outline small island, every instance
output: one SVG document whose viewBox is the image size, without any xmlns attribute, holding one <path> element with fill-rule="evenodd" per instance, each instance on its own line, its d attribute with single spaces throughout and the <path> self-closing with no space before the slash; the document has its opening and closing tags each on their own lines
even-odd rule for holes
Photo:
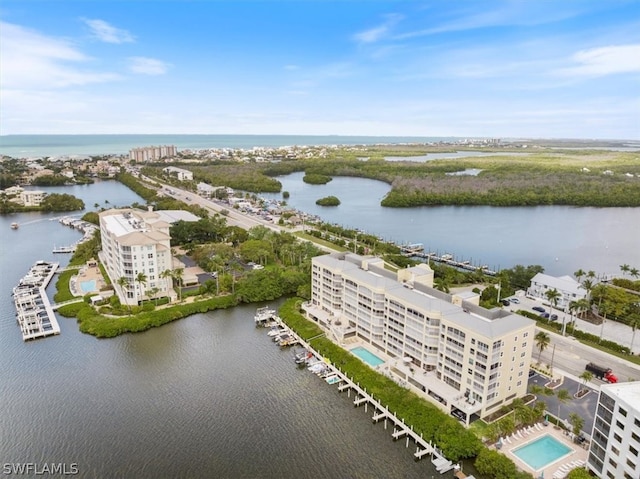
<svg viewBox="0 0 640 479">
<path fill-rule="evenodd" d="M 303 182 L 310 184 L 314 184 L 319 185 L 326 184 L 331 181 L 332 181 L 332 177 L 327 175 L 322 174 L 310 173 L 306 173 L 303 178 Z"/>
<path fill-rule="evenodd" d="M 322 206 L 337 206 L 341 204 L 340 200 L 337 197 L 333 196 L 327 196 L 316 201 L 316 204 Z"/>
</svg>

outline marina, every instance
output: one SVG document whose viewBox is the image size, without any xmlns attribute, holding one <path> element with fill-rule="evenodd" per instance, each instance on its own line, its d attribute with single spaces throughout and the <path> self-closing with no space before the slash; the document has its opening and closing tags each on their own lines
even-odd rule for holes
<svg viewBox="0 0 640 479">
<path fill-rule="evenodd" d="M 83 237 L 71 245 L 67 246 L 54 246 L 52 252 L 58 254 L 65 254 L 74 253 L 76 250 L 78 245 L 90 240 L 93 236 L 98 227 L 93 224 L 83 220 L 66 216 L 58 219 L 58 221 L 62 224 L 78 230 L 83 233 Z"/>
<path fill-rule="evenodd" d="M 447 459 L 434 445 L 423 439 L 422 435 L 416 432 L 386 406 L 376 399 L 357 383 L 329 361 L 298 336 L 295 332 L 290 331 L 286 334 L 295 338 L 295 343 L 301 345 L 302 349 L 294 353 L 294 362 L 300 366 L 306 366 L 307 370 L 321 378 L 329 385 L 336 385 L 339 392 L 346 392 L 349 399 L 353 396 L 353 403 L 354 407 L 364 406 L 365 412 L 373 407 L 371 419 L 375 424 L 383 420 L 385 431 L 392 424 L 393 430 L 391 437 L 395 441 L 405 437 L 406 443 L 404 447 L 408 448 L 412 440 L 416 447 L 414 458 L 417 462 L 427 455 L 431 455 L 431 461 L 438 473 L 444 474 L 452 470 L 459 470 L 461 466 Z M 281 328 L 287 328 L 276 314 L 273 319 Z"/>
<path fill-rule="evenodd" d="M 37 261 L 13 290 L 13 296 L 17 319 L 24 341 L 60 334 L 60 329 L 45 291 L 47 287 L 57 270 L 59 264 L 53 262 Z"/>
<path fill-rule="evenodd" d="M 414 243 L 401 246 L 401 254 L 406 257 L 423 259 L 427 261 L 433 261 L 464 270 L 471 271 L 481 270 L 483 274 L 494 276 L 496 275 L 496 271 L 489 269 L 488 265 L 474 266 L 469 260 L 461 261 L 456 260 L 453 254 L 447 253 L 440 255 L 436 252 L 425 252 L 423 244 L 419 243 Z"/>
</svg>

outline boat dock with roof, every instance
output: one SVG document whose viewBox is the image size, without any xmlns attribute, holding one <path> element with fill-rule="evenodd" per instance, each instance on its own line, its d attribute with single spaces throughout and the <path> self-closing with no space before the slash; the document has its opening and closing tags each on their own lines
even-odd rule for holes
<svg viewBox="0 0 640 479">
<path fill-rule="evenodd" d="M 17 321 L 25 341 L 48 336 L 60 334 L 59 326 L 45 290 L 56 272 L 59 264 L 54 262 L 38 261 L 31 268 L 27 274 L 22 278 L 17 286 L 13 288 L 13 297 L 16 310 Z"/>
</svg>

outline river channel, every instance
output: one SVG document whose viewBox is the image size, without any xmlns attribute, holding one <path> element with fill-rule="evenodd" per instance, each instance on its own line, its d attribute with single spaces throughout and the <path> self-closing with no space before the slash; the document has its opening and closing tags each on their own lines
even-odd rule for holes
<svg viewBox="0 0 640 479">
<path fill-rule="evenodd" d="M 27 213 L 0 217 L 0 371 L 0 455 L 3 464 L 34 463 L 40 468 L 45 464 L 64 463 L 69 471 L 77 463 L 78 477 L 158 478 L 162 477 L 207 478 L 420 478 L 439 477 L 428 459 L 416 463 L 403 441 L 394 442 L 382 424 L 374 425 L 362 408 L 355 408 L 345 395 L 315 376 L 294 366 L 291 350 L 281 350 L 253 323 L 254 305 L 196 315 L 147 332 L 104 340 L 80 333 L 74 320 L 60 317 L 61 335 L 24 343 L 21 338 L 10 293 L 11 289 L 37 259 L 60 261 L 65 266 L 69 256 L 52 254 L 52 246 L 70 244 L 81 235 L 55 221 L 59 214 Z M 95 203 L 106 206 L 123 205 L 142 200 L 118 182 L 103 182 L 90 185 L 63 189 L 83 199 L 90 210 Z M 13 231 L 9 226 L 12 221 L 20 222 L 20 229 Z"/>
<path fill-rule="evenodd" d="M 599 274 L 620 274 L 619 265 L 627 264 L 640 269 L 640 208 L 603 208 L 556 206 L 524 207 L 456 206 L 400 208 L 384 208 L 379 204 L 391 187 L 383 182 L 363 178 L 337 177 L 325 185 L 310 185 L 302 181 L 303 172 L 277 177 L 290 196 L 287 200 L 288 205 L 302 211 L 319 216 L 325 221 L 349 228 L 357 228 L 398 244 L 422 243 L 426 249 L 440 254 L 451 253 L 460 261 L 468 261 L 477 266 L 488 265 L 493 271 L 518 265 L 538 264 L 544 266 L 546 273 L 554 275 L 572 275 L 577 269 L 592 270 Z M 315 204 L 316 199 L 332 195 L 338 197 L 342 203 L 336 207 L 322 207 Z M 282 194 L 261 194 L 266 198 L 282 198 Z"/>
</svg>

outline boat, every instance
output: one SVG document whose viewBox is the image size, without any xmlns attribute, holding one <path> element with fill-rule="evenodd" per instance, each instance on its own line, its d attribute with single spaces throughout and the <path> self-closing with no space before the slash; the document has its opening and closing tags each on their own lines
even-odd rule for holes
<svg viewBox="0 0 640 479">
<path fill-rule="evenodd" d="M 13 222 L 13 224 L 12 222 L 10 226 L 12 230 L 13 228 L 14 230 L 19 228 L 19 224 L 17 222 Z"/>
<path fill-rule="evenodd" d="M 275 310 L 268 307 L 261 307 L 263 308 L 258 308 L 254 317 L 254 322 L 255 320 L 256 325 L 262 325 L 276 318 L 277 318 L 277 313 Z"/>
<path fill-rule="evenodd" d="M 271 328 L 267 333 L 268 336 L 274 338 L 272 337 L 278 336 L 288 331 L 287 330 L 284 326 L 279 325 L 271 327 Z"/>
</svg>

